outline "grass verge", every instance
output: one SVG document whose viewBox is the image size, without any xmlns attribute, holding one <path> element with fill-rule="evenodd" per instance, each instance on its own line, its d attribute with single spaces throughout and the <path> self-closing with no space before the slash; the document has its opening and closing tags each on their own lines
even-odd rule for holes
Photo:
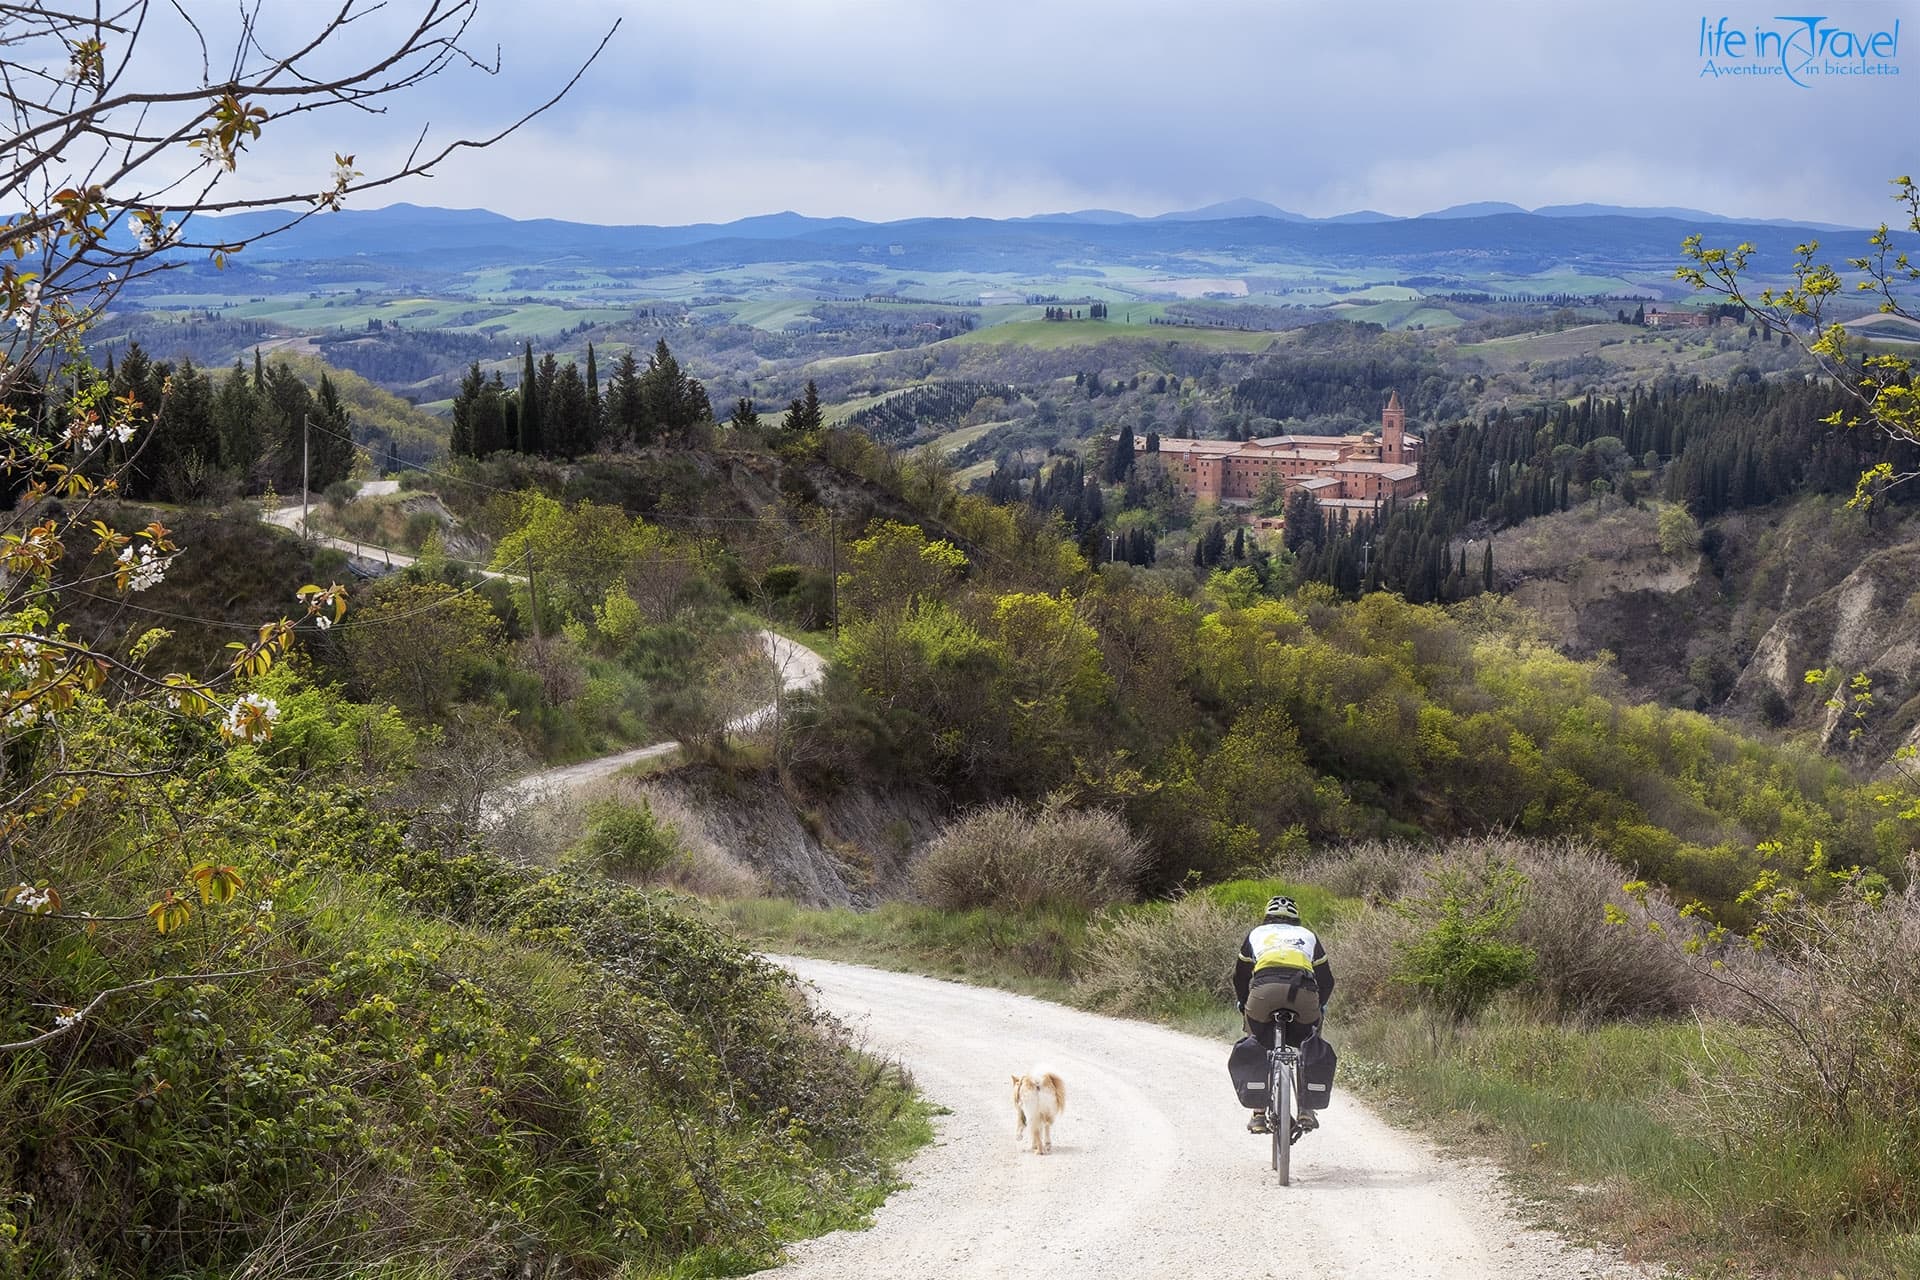
<svg viewBox="0 0 1920 1280">
<path fill-rule="evenodd" d="M 1402 1009 L 1369 1011 L 1336 1004 L 1331 1030 L 1342 1054 L 1341 1082 L 1391 1120 L 1508 1169 L 1515 1191 L 1560 1229 L 1621 1248 L 1636 1261 L 1665 1263 L 1690 1280 L 1869 1280 L 1920 1275 L 1920 1237 L 1903 1230 L 1898 1205 L 1879 1217 L 1827 1221 L 1822 1207 L 1859 1201 L 1861 1180 L 1891 1179 L 1900 1140 L 1896 1124 L 1862 1126 L 1815 1143 L 1753 1154 L 1724 1146 L 1698 1119 L 1698 1094 L 1714 1063 L 1742 1053 L 1740 1028 L 1717 1020 L 1584 1023 L 1555 1020 L 1514 999 L 1463 1025 Z M 1159 1023 L 1223 1042 L 1237 1034 L 1239 1017 L 1191 973 L 1124 985 L 1129 1004 L 1116 1008 L 1113 985 L 1088 981 L 1084 966 L 1099 950 L 1103 917 L 1071 913 L 944 912 L 897 902 L 866 912 L 809 909 L 784 901 L 755 900 L 712 907 L 756 947 L 973 982 Z M 1211 887 L 1203 896 L 1239 917 L 1285 887 L 1249 881 Z M 1334 922 L 1331 946 L 1338 966 L 1338 921 L 1355 904 L 1309 888 L 1292 887 L 1312 919 Z M 1152 903 L 1106 912 L 1105 921 L 1149 922 L 1173 915 L 1168 903 Z"/>
<path fill-rule="evenodd" d="M 1520 1005 L 1502 1005 L 1471 1024 L 1455 1025 L 1436 1017 L 1376 1012 L 1340 1024 L 1341 1078 L 1391 1119 L 1417 1127 L 1452 1148 L 1493 1159 L 1508 1170 L 1518 1193 L 1551 1209 L 1554 1221 L 1624 1248 L 1631 1259 L 1666 1262 L 1690 1280 L 1786 1280 L 1812 1276 L 1848 1280 L 1920 1275 L 1920 1239 L 1885 1220 L 1840 1221 L 1822 1217 L 1821 1206 L 1840 1202 L 1845 1185 L 1881 1167 L 1890 1132 L 1874 1126 L 1761 1158 L 1724 1149 L 1694 1118 L 1697 1083 L 1714 1061 L 1741 1052 L 1735 1028 L 1711 1021 L 1583 1026 L 1543 1021 Z"/>
</svg>

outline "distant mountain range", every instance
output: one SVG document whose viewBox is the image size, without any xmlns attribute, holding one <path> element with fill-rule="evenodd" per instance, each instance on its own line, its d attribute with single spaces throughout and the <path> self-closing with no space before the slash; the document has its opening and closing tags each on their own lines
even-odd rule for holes
<svg viewBox="0 0 1920 1280">
<path fill-rule="evenodd" d="M 1040 215 L 1013 221 L 1083 222 L 1109 225 L 1132 222 L 1195 222 L 1254 217 L 1271 218 L 1287 222 L 1345 224 L 1417 220 L 1366 209 L 1322 218 L 1300 214 L 1257 199 L 1239 198 L 1192 209 L 1145 216 L 1101 209 Z M 1454 205 L 1417 216 L 1426 219 L 1460 219 L 1526 213 L 1546 217 L 1640 217 L 1754 225 L 1793 226 L 1825 231 L 1838 231 L 1850 229 L 1836 224 L 1775 219 L 1741 219 L 1683 207 L 1641 207 L 1591 203 L 1545 206 L 1530 210 L 1509 202 L 1485 201 Z"/>
<path fill-rule="evenodd" d="M 608 226 L 548 219 L 516 220 L 485 210 L 451 210 L 403 204 L 320 215 L 248 249 L 237 263 L 278 273 L 295 262 L 332 264 L 309 274 L 314 281 L 354 278 L 352 263 L 383 267 L 373 277 L 411 279 L 497 267 L 594 267 L 636 273 L 708 271 L 793 262 L 827 263 L 827 291 L 857 291 L 863 278 L 906 271 L 1075 272 L 1074 263 L 1121 262 L 1188 275 L 1203 274 L 1210 257 L 1223 272 L 1244 274 L 1249 263 L 1367 266 L 1443 289 L 1552 271 L 1670 279 L 1682 238 L 1701 230 L 1730 244 L 1745 240 L 1760 246 L 1753 265 L 1763 271 L 1784 269 L 1795 243 L 1836 228 L 1824 224 L 1732 219 L 1687 209 L 1568 205 L 1531 210 L 1499 202 L 1470 203 L 1407 219 L 1368 210 L 1315 219 L 1256 200 L 1242 199 L 1148 217 L 1097 209 L 1010 219 L 922 218 L 880 223 L 779 212 L 721 224 Z M 192 238 L 238 240 L 278 224 L 272 213 L 195 219 Z M 231 276 L 221 291 L 241 287 Z"/>
</svg>

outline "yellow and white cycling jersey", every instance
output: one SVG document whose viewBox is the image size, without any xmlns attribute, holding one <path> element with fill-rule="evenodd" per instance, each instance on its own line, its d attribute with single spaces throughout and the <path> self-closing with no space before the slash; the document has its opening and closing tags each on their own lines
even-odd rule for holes
<svg viewBox="0 0 1920 1280">
<path fill-rule="evenodd" d="M 1251 961 L 1256 974 L 1279 966 L 1310 972 L 1315 968 L 1315 957 L 1320 948 L 1318 938 L 1312 930 L 1297 924 L 1275 923 L 1261 925 L 1252 930 L 1246 941 L 1247 953 L 1241 958 Z"/>
</svg>

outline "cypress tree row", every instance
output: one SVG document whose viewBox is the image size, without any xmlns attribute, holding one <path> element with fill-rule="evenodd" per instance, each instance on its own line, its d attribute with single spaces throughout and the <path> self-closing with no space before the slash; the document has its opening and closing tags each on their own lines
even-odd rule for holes
<svg viewBox="0 0 1920 1280">
<path fill-rule="evenodd" d="M 519 386 L 508 392 L 497 371 L 490 382 L 482 377 L 477 363 L 471 366 L 454 399 L 451 450 L 458 456 L 484 457 L 508 448 L 540 457 L 574 459 L 599 449 L 677 440 L 714 419 L 704 386 L 684 372 L 662 339 L 643 371 L 633 351 L 622 352 L 602 396 L 595 348 L 589 343 L 584 373 L 573 360 L 563 364 L 551 351 L 536 361 L 529 341 L 524 348 Z"/>
</svg>

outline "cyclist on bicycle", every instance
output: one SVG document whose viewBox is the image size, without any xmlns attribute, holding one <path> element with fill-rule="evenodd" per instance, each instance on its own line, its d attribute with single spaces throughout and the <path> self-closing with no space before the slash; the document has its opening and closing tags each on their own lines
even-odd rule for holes
<svg viewBox="0 0 1920 1280">
<path fill-rule="evenodd" d="M 1266 1050 L 1274 1049 L 1275 1014 L 1285 1010 L 1294 1015 L 1286 1027 L 1286 1043 L 1298 1047 L 1311 1036 L 1334 989 L 1334 978 L 1325 950 L 1315 933 L 1303 925 L 1297 905 L 1291 897 L 1275 896 L 1266 903 L 1263 922 L 1248 934 L 1242 944 L 1232 978 L 1239 1008 L 1245 1016 L 1247 1030 Z M 1247 1128 L 1254 1133 L 1269 1131 L 1264 1110 L 1255 1110 Z M 1303 1129 L 1313 1129 L 1318 1123 L 1312 1112 L 1303 1107 L 1298 1118 Z"/>
</svg>

